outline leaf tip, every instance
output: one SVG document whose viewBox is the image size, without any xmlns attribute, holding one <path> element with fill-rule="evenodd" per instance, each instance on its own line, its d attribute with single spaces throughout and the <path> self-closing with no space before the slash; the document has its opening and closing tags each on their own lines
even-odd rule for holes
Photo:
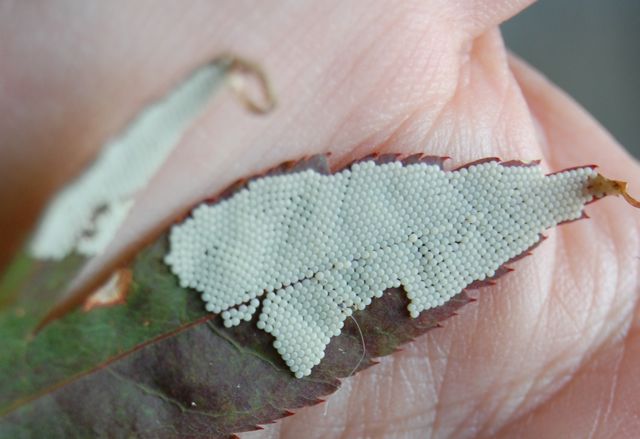
<svg viewBox="0 0 640 439">
<path fill-rule="evenodd" d="M 628 192 L 628 182 L 609 179 L 600 174 L 596 175 L 587 187 L 587 191 L 596 198 L 601 198 L 609 195 L 622 196 L 628 204 L 636 208 L 640 208 L 640 201 L 631 196 Z"/>
</svg>

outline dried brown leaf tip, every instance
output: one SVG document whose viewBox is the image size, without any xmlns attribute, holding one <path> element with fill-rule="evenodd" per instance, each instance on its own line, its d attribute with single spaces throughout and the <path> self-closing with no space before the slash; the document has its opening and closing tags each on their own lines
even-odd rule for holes
<svg viewBox="0 0 640 439">
<path fill-rule="evenodd" d="M 636 208 L 640 208 L 640 202 L 628 193 L 628 183 L 623 181 L 609 179 L 597 173 L 597 176 L 593 178 L 587 189 L 591 195 L 592 195 L 596 198 L 601 198 L 608 195 L 621 196 L 632 206 Z"/>
<path fill-rule="evenodd" d="M 276 103 L 275 95 L 265 73 L 259 65 L 243 58 L 233 55 L 220 55 L 215 62 L 228 66 L 226 79 L 229 87 L 248 111 L 258 114 L 265 114 L 271 111 L 275 107 Z"/>
</svg>

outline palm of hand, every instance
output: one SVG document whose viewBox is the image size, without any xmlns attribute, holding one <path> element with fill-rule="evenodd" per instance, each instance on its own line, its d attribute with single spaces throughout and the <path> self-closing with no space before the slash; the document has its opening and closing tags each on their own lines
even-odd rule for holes
<svg viewBox="0 0 640 439">
<path fill-rule="evenodd" d="M 279 108 L 265 119 L 250 118 L 226 96 L 214 102 L 140 198 L 111 254 L 172 212 L 222 188 L 230 181 L 289 159 L 330 150 L 335 161 L 345 162 L 374 152 L 422 152 L 453 157 L 456 164 L 491 155 L 507 159 L 543 159 L 550 171 L 595 162 L 611 177 L 633 177 L 637 166 L 587 115 L 532 70 L 508 55 L 495 26 L 522 8 L 508 1 L 470 2 L 465 6 L 434 2 L 419 5 L 354 3 L 346 12 L 341 5 L 295 3 L 277 10 L 260 11 L 230 3 L 210 12 L 205 4 L 179 11 L 153 11 L 143 36 L 112 32 L 119 25 L 133 33 L 149 12 L 140 6 L 126 12 L 85 10 L 84 20 L 62 30 L 54 19 L 45 20 L 44 27 L 61 33 L 61 39 L 82 48 L 75 34 L 97 26 L 94 43 L 106 48 L 102 61 L 87 57 L 86 69 L 70 80 L 54 67 L 50 99 L 67 95 L 62 108 L 92 108 L 73 122 L 80 125 L 99 114 L 101 123 L 90 125 L 89 133 L 67 144 L 70 151 L 92 136 L 99 138 L 120 125 L 148 96 L 172 82 L 176 64 L 187 69 L 212 54 L 228 49 L 264 62 L 278 95 Z M 606 200 L 588 209 L 592 218 L 550 231 L 548 240 L 495 287 L 482 289 L 477 304 L 468 306 L 439 329 L 406 346 L 404 351 L 381 360 L 381 364 L 343 382 L 343 388 L 321 405 L 301 410 L 297 415 L 245 437 L 270 436 L 303 437 L 473 437 L 547 437 L 628 436 L 638 428 L 639 386 L 634 369 L 639 363 L 637 298 L 638 215 L 616 200 Z M 46 129 L 44 110 L 35 110 L 24 123 Z M 42 62 L 63 66 L 70 59 L 47 52 Z M 28 82 L 34 66 L 17 58 L 14 73 L 24 67 Z M 35 98 L 19 102 L 28 108 L 37 104 Z M 100 78 L 104 86 L 96 88 L 89 79 Z"/>
</svg>

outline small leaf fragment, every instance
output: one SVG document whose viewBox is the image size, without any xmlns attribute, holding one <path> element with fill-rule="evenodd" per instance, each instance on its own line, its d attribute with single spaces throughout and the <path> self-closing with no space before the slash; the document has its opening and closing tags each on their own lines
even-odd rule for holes
<svg viewBox="0 0 640 439">
<path fill-rule="evenodd" d="M 621 196 L 633 207 L 640 208 L 640 201 L 637 200 L 630 195 L 627 188 L 628 184 L 627 182 L 609 179 L 599 174 L 592 180 L 592 181 L 588 187 L 588 189 L 593 196 L 599 198 L 610 195 Z"/>
</svg>

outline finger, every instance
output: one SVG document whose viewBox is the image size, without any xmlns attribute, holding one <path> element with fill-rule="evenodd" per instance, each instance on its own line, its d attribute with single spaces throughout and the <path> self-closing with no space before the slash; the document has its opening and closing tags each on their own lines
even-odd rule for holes
<svg viewBox="0 0 640 439">
<path fill-rule="evenodd" d="M 511 18 L 536 1 L 534 0 L 467 0 L 459 3 L 458 11 L 460 19 L 459 26 L 469 32 L 470 36 L 476 37 L 490 30 L 495 28 L 503 22 Z"/>
<path fill-rule="evenodd" d="M 579 238 L 593 241 L 606 240 L 611 252 L 604 255 L 593 254 L 594 244 L 581 250 L 590 259 L 596 258 L 599 264 L 616 265 L 616 282 L 607 291 L 599 293 L 599 306 L 609 307 L 611 311 L 585 327 L 587 334 L 592 333 L 589 329 L 599 324 L 602 332 L 610 332 L 608 337 L 593 339 L 582 361 L 570 374 L 570 379 L 529 414 L 504 428 L 498 437 L 560 437 L 565 434 L 581 437 L 628 437 L 640 427 L 636 414 L 640 408 L 639 385 L 634 372 L 640 362 L 640 351 L 637 347 L 638 327 L 637 299 L 638 283 L 637 257 L 638 239 L 638 212 L 626 210 L 618 200 L 610 200 L 593 213 L 593 221 L 599 223 L 597 230 Z M 623 173 L 637 186 L 637 163 L 582 109 L 569 98 L 521 61 L 513 59 L 511 65 L 539 127 L 549 159 L 561 167 L 579 160 L 593 161 L 601 164 L 607 173 Z M 580 297 L 566 301 L 577 308 L 585 298 L 583 288 L 578 288 Z M 597 236 L 605 228 L 607 236 Z"/>
<path fill-rule="evenodd" d="M 640 181 L 637 162 L 587 111 L 580 107 L 564 92 L 553 85 L 539 73 L 515 56 L 511 56 L 509 63 L 535 120 L 543 149 L 548 161 L 559 167 L 571 166 L 581 160 L 592 161 L 599 164 L 602 172 L 612 177 L 625 176 L 636 187 Z"/>
</svg>

